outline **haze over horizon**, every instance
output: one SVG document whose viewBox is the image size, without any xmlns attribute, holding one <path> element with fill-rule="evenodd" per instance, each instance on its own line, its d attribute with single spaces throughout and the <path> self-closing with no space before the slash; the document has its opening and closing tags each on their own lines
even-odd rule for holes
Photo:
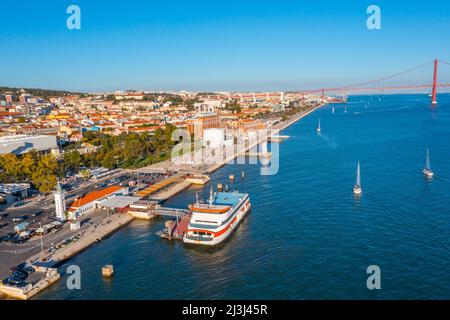
<svg viewBox="0 0 450 320">
<path fill-rule="evenodd" d="M 189 3 L 177 0 L 158 2 L 132 0 L 125 2 L 80 0 L 75 3 L 71 1 L 30 3 L 3 3 L 3 17 L 0 23 L 0 38 L 4 48 L 0 52 L 0 86 L 41 88 L 88 92 L 134 89 L 141 90 L 238 91 L 283 91 L 307 89 L 361 82 L 400 71 L 435 58 L 448 59 L 450 46 L 436 30 L 450 29 L 450 4 L 443 1 L 437 1 L 432 5 L 417 1 L 376 1 L 382 12 L 382 30 L 370 30 L 366 29 L 367 7 L 373 3 L 357 1 L 335 2 L 320 6 L 303 1 L 281 1 L 275 4 L 267 1 L 193 1 Z M 67 7 L 73 3 L 81 7 L 81 30 L 66 29 Z"/>
</svg>

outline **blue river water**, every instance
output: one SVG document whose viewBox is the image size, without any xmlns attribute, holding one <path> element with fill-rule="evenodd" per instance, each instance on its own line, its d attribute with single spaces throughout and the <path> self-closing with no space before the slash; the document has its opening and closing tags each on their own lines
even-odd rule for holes
<svg viewBox="0 0 450 320">
<path fill-rule="evenodd" d="M 450 95 L 438 95 L 439 104 L 431 108 L 427 94 L 415 95 L 350 96 L 348 103 L 325 106 L 283 131 L 290 138 L 280 144 L 280 166 L 278 174 L 261 176 L 259 165 L 228 165 L 212 174 L 212 184 L 227 183 L 229 174 L 236 175 L 235 188 L 251 194 L 252 210 L 229 240 L 217 248 L 187 248 L 180 242 L 170 242 L 161 239 L 154 233 L 163 228 L 164 220 L 159 218 L 149 222 L 135 221 L 101 242 L 81 253 L 60 267 L 63 279 L 35 298 L 38 299 L 450 299 Z M 208 186 L 188 189 L 166 202 L 167 206 L 184 208 L 195 200 L 195 192 L 199 191 L 206 198 L 210 190 Z M 66 286 L 66 267 L 73 264 L 81 268 L 81 290 L 69 290 Z M 381 270 L 381 290 L 368 290 L 366 285 L 368 265 L 378 265 Z M 352 192 L 358 159 L 361 163 L 362 196 L 356 199 Z M 436 176 L 428 181 L 421 172 L 425 160 L 426 148 L 430 149 L 431 167 Z M 102 279 L 101 266 L 114 263 L 116 273 L 111 280 Z M 319 135 L 315 129 L 320 117 L 322 131 Z M 245 171 L 245 178 L 241 179 L 241 171 Z"/>
</svg>

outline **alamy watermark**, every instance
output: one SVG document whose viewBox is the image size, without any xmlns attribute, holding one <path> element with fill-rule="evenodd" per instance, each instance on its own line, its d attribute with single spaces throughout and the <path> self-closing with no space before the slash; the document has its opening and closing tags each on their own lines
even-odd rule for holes
<svg viewBox="0 0 450 320">
<path fill-rule="evenodd" d="M 367 278 L 366 285 L 369 290 L 372 290 L 377 289 L 377 290 L 381 289 L 381 270 L 379 266 L 377 265 L 371 265 L 367 267 L 367 271 L 366 271 L 370 276 Z"/>
<path fill-rule="evenodd" d="M 69 276 L 66 281 L 66 285 L 69 290 L 81 290 L 81 270 L 79 266 L 75 265 L 71 265 L 67 267 L 66 273 L 70 275 Z"/>
<path fill-rule="evenodd" d="M 278 138 L 270 129 L 250 130 L 230 130 L 216 128 L 218 129 L 206 129 L 202 135 L 194 133 L 192 136 L 186 129 L 176 129 L 172 134 L 172 141 L 178 142 L 171 151 L 171 163 L 177 165 L 187 165 L 201 170 L 205 170 L 209 167 L 227 163 L 246 164 L 261 164 L 260 175 L 274 175 L 278 173 L 279 167 L 279 143 L 270 143 L 270 152 L 268 139 Z"/>
<path fill-rule="evenodd" d="M 66 21 L 66 25 L 69 30 L 80 30 L 81 28 L 81 10 L 79 6 L 77 5 L 71 5 L 67 7 L 66 12 L 66 13 L 70 15 L 68 16 Z"/>
<path fill-rule="evenodd" d="M 367 9 L 366 13 L 370 15 L 367 19 L 366 21 L 366 25 L 369 30 L 377 30 L 381 29 L 381 10 L 379 6 L 377 5 L 369 5 Z"/>
</svg>

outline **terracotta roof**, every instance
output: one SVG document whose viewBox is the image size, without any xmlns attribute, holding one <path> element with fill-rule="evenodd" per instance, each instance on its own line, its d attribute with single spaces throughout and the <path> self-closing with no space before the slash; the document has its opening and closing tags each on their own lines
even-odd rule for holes
<svg viewBox="0 0 450 320">
<path fill-rule="evenodd" d="M 86 195 L 85 196 L 74 201 L 71 205 L 70 211 L 73 211 L 78 208 L 84 205 L 109 195 L 123 188 L 122 186 L 110 186 L 106 188 L 98 191 L 94 191 Z"/>
</svg>

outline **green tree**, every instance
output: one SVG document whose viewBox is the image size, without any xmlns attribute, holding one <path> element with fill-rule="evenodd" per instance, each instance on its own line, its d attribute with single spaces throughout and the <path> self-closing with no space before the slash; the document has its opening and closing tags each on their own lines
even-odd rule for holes
<svg viewBox="0 0 450 320">
<path fill-rule="evenodd" d="M 112 152 L 109 152 L 105 153 L 103 158 L 101 161 L 101 165 L 106 168 L 111 169 L 114 167 L 114 153 Z"/>
<path fill-rule="evenodd" d="M 89 170 L 83 169 L 85 170 L 81 170 L 80 172 L 83 177 L 84 180 L 88 180 L 91 176 L 91 172 Z"/>
<path fill-rule="evenodd" d="M 79 167 L 82 162 L 82 158 L 80 153 L 76 150 L 72 150 L 74 151 L 65 152 L 63 157 L 63 161 L 64 171 L 65 171 L 69 170 L 78 171 Z"/>
<path fill-rule="evenodd" d="M 228 110 L 229 110 L 235 113 L 240 113 L 241 111 L 241 107 L 239 103 L 235 100 L 233 100 L 225 105 L 225 109 Z"/>
<path fill-rule="evenodd" d="M 20 166 L 23 173 L 23 174 L 27 180 L 31 180 L 31 178 L 32 174 L 36 167 L 37 159 L 37 152 L 33 151 L 31 151 L 22 156 L 21 160 L 21 164 Z"/>
<path fill-rule="evenodd" d="M 49 154 L 40 156 L 36 167 L 31 176 L 32 181 L 36 188 L 41 192 L 46 193 L 51 191 L 55 187 L 56 183 L 56 173 L 58 168 L 58 164 L 56 160 L 53 155 Z"/>
<path fill-rule="evenodd" d="M 6 182 L 20 180 L 23 176 L 21 173 L 20 167 L 21 167 L 19 158 L 14 154 L 10 153 L 9 154 L 5 154 L 1 156 L 0 157 L 0 165 L 4 171 L 5 172 L 7 181 L 4 182 Z"/>
</svg>

